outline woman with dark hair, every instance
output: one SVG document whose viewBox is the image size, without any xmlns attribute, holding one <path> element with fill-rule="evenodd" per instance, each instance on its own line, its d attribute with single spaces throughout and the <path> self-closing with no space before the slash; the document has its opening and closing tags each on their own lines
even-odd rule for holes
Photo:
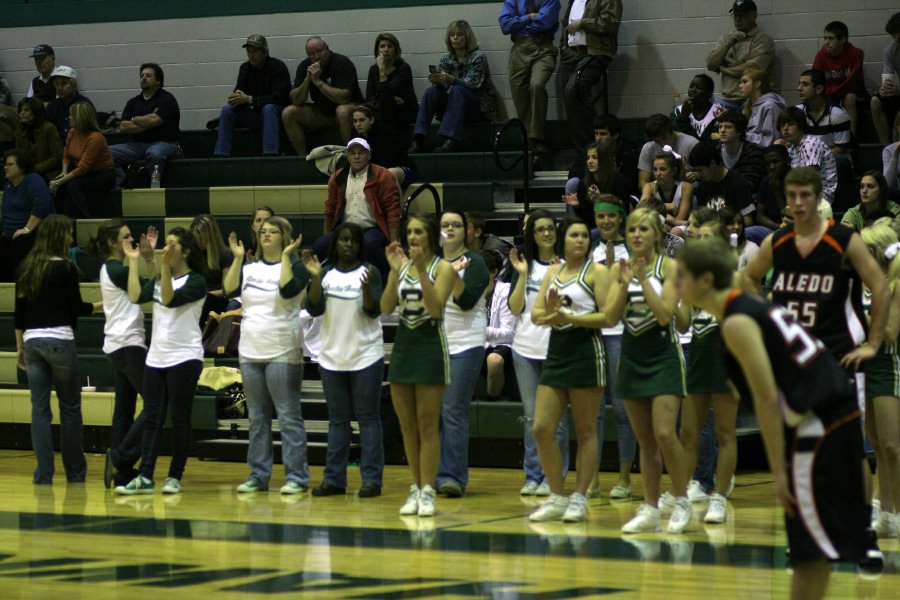
<svg viewBox="0 0 900 600">
<path fill-rule="evenodd" d="M 620 198 L 627 198 L 629 185 L 626 179 L 617 172 L 612 141 L 606 140 L 590 144 L 587 149 L 584 176 L 580 178 L 571 178 L 566 184 L 563 200 L 566 204 L 566 211 L 568 215 L 575 216 L 589 224 L 593 223 L 594 205 L 601 194 L 612 194 Z"/>
<path fill-rule="evenodd" d="M 323 316 L 320 334 L 323 344 L 319 354 L 319 368 L 329 416 L 328 449 L 323 482 L 311 492 L 315 496 L 343 495 L 346 490 L 351 437 L 351 421 L 354 416 L 360 428 L 362 486 L 357 493 L 360 498 L 375 497 L 381 494 L 384 457 L 380 411 L 381 388 L 384 366 L 384 346 L 381 325 L 379 320 L 382 285 L 378 270 L 366 262 L 362 230 L 357 224 L 344 222 L 335 228 L 328 253 L 327 267 L 323 268 L 316 257 L 309 251 L 303 251 L 303 261 L 311 278 L 307 294 L 307 309 L 312 316 Z"/>
<path fill-rule="evenodd" d="M 424 150 L 424 142 L 428 127 L 435 116 L 439 117 L 441 123 L 438 133 L 446 141 L 434 151 L 449 152 L 459 149 L 464 135 L 464 123 L 494 118 L 497 111 L 497 97 L 495 89 L 491 81 L 486 54 L 479 48 L 478 41 L 470 25 L 464 19 L 450 22 L 445 35 L 445 45 L 448 51 L 428 76 L 428 81 L 431 85 L 427 88 L 420 103 L 410 153 Z"/>
<path fill-rule="evenodd" d="M 259 206 L 254 211 L 250 219 L 251 244 L 245 250 L 245 260 L 252 261 L 257 259 L 256 255 L 259 247 L 259 243 L 258 232 L 264 221 L 270 217 L 275 216 L 274 210 L 267 206 Z"/>
<path fill-rule="evenodd" d="M 72 221 L 63 215 L 50 215 L 45 219 L 37 233 L 34 246 L 21 265 L 15 288 L 15 331 L 18 368 L 27 372 L 32 404 L 31 437 L 37 464 L 33 477 L 34 484 L 51 484 L 54 473 L 54 464 L 52 432 L 51 383 L 55 388 L 59 405 L 61 453 L 67 481 L 77 483 L 85 480 L 87 466 L 83 452 L 80 373 L 74 333 L 78 317 L 102 310 L 102 303 L 84 302 L 81 298 L 78 269 L 68 258 L 68 249 L 73 242 Z"/>
<path fill-rule="evenodd" d="M 376 37 L 374 47 L 375 64 L 369 69 L 365 94 L 366 104 L 377 116 L 379 122 L 395 130 L 399 139 L 408 141 L 408 126 L 415 121 L 418 108 L 418 103 L 413 84 L 413 78 L 410 66 L 402 58 L 402 52 L 398 39 L 391 33 L 381 33 Z"/>
<path fill-rule="evenodd" d="M 375 115 L 369 107 L 362 105 L 356 108 L 352 115 L 354 129 L 359 136 L 367 140 L 371 147 L 371 157 L 370 162 L 387 168 L 397 181 L 400 188 L 404 189 L 419 179 L 416 165 L 409 156 L 398 138 L 397 131 L 377 120 Z"/>
<path fill-rule="evenodd" d="M 37 97 L 23 98 L 18 104 L 19 120 L 19 126 L 15 133 L 15 148 L 25 153 L 34 164 L 34 171 L 48 181 L 56 177 L 60 172 L 62 166 L 63 150 L 63 145 L 56 127 L 46 119 L 46 111 L 43 103 Z"/>
<path fill-rule="evenodd" d="M 890 194 L 886 180 L 881 172 L 875 170 L 871 170 L 864 173 L 860 181 L 859 189 L 861 202 L 847 211 L 841 220 L 842 224 L 859 231 L 875 222 L 879 217 L 897 217 L 900 213 L 900 205 L 890 200 Z"/>
<path fill-rule="evenodd" d="M 144 424 L 141 449 L 141 462 L 137 476 L 125 485 L 115 487 L 115 493 L 122 495 L 153 494 L 154 486 L 153 476 L 160 449 L 162 430 L 167 410 L 171 408 L 171 419 L 173 431 L 173 449 L 168 475 L 162 487 L 163 494 L 176 494 L 182 491 L 181 481 L 192 443 L 191 415 L 195 390 L 203 365 L 203 351 L 199 326 L 200 314 L 207 291 L 205 281 L 198 271 L 202 268 L 202 255 L 191 232 L 181 227 L 174 227 L 167 234 L 158 277 L 141 282 L 139 275 L 140 249 L 124 247 L 124 252 L 129 261 L 128 290 L 131 301 L 137 304 L 153 302 L 152 338 L 147 357 L 142 388 Z"/>
<path fill-rule="evenodd" d="M 31 171 L 31 161 L 23 151 L 15 149 L 4 152 L 4 171 L 5 179 L 0 216 L 2 227 L 0 234 L 0 255 L 3 259 L 0 263 L 0 281 L 9 282 L 14 281 L 17 267 L 29 253 L 35 241 L 35 233 L 42 220 L 55 212 L 53 199 L 42 177 Z"/>
<path fill-rule="evenodd" d="M 93 107 L 85 102 L 75 102 L 69 109 L 71 126 L 68 132 L 64 152 L 62 174 L 51 180 L 49 184 L 50 191 L 55 194 L 59 189 L 65 212 L 76 217 L 90 217 L 93 211 L 92 204 L 103 197 L 114 187 L 115 181 L 112 156 L 105 138 L 100 132 Z"/>
<path fill-rule="evenodd" d="M 719 211 L 718 215 L 719 219 L 728 235 L 730 244 L 736 251 L 738 258 L 737 268 L 740 272 L 749 264 L 759 251 L 759 245 L 746 239 L 744 220 L 742 215 L 731 207 L 725 206 Z"/>
<path fill-rule="evenodd" d="M 380 304 L 382 314 L 388 315 L 398 311 L 400 319 L 387 378 L 391 385 L 392 400 L 402 431 L 405 451 L 413 480 L 408 498 L 400 510 L 400 515 L 434 516 L 436 509 L 434 483 L 440 459 L 439 425 L 444 388 L 450 383 L 450 363 L 443 323 L 445 306 L 459 278 L 450 263 L 440 257 L 438 222 L 432 215 L 410 216 L 406 225 L 406 237 L 409 248 L 408 258 L 398 242 L 393 242 L 385 249 L 390 272 Z"/>
<path fill-rule="evenodd" d="M 309 483 L 306 433 L 300 405 L 303 371 L 303 333 L 300 318 L 301 294 L 309 279 L 308 273 L 296 256 L 302 237 L 292 240 L 292 227 L 285 218 L 274 216 L 265 220 L 259 230 L 259 258 L 253 262 L 244 263 L 244 246 L 233 231 L 229 239 L 233 261 L 224 278 L 224 289 L 229 296 L 240 294 L 242 302 L 241 336 L 238 351 L 250 422 L 249 443 L 247 461 L 251 472 L 245 482 L 237 486 L 237 493 L 251 493 L 268 490 L 273 468 L 272 418 L 275 411 L 279 423 L 286 480 L 280 491 L 287 495 L 306 493 Z"/>
<path fill-rule="evenodd" d="M 227 309 L 228 301 L 225 297 L 223 290 L 223 281 L 228 273 L 233 261 L 232 253 L 226 245 L 217 222 L 210 214 L 200 214 L 195 217 L 190 226 L 190 230 L 196 242 L 202 266 L 200 273 L 206 281 L 208 294 L 202 310 L 200 322 L 201 326 L 205 323 L 210 312 L 221 313 Z"/>
<path fill-rule="evenodd" d="M 136 400 L 142 389 L 147 351 L 143 311 L 139 305 L 132 303 L 128 293 L 129 268 L 126 264 L 125 250 L 135 247 L 135 240 L 129 228 L 121 218 L 114 218 L 101 224 L 89 244 L 90 253 L 106 259 L 100 270 L 100 285 L 105 316 L 103 351 L 113 365 L 115 394 L 113 415 L 104 473 L 104 486 L 109 489 L 115 479 L 116 485 L 125 485 L 137 475 L 133 467 L 140 456 L 144 417 L 135 418 Z M 152 226 L 140 237 L 139 250 L 146 267 L 146 272 L 151 279 L 156 277 L 155 249 L 158 236 L 156 229 Z"/>
<path fill-rule="evenodd" d="M 656 154 L 652 162 L 654 179 L 643 186 L 640 206 L 646 205 L 647 201 L 652 197 L 664 203 L 666 211 L 665 220 L 665 226 L 666 230 L 683 237 L 683 230 L 686 225 L 690 213 L 693 208 L 693 184 L 683 180 L 683 162 L 670 151 L 664 151 Z"/>
</svg>

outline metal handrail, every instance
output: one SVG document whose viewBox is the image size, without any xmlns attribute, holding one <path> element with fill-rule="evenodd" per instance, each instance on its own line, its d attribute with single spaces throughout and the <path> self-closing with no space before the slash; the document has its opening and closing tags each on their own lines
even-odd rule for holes
<svg viewBox="0 0 900 600">
<path fill-rule="evenodd" d="M 521 162 L 523 166 L 523 196 L 524 212 L 529 213 L 529 186 L 530 180 L 529 176 L 528 143 L 528 134 L 524 123 L 519 118 L 513 118 L 506 122 L 498 131 L 495 135 L 493 153 L 495 165 L 502 171 L 507 172 L 512 170 Z M 518 127 L 521 139 L 522 151 L 520 155 L 508 165 L 503 165 L 501 160 L 499 147 L 501 138 L 506 131 L 513 126 Z"/>
<path fill-rule="evenodd" d="M 439 217 L 441 212 L 441 202 L 440 195 L 436 188 L 430 183 L 425 182 L 420 184 L 416 190 L 407 198 L 403 206 L 401 214 L 401 220 L 405 222 L 407 218 L 410 207 L 415 199 L 424 191 L 429 191 L 432 195 L 434 201 L 435 211 L 435 215 Z"/>
</svg>

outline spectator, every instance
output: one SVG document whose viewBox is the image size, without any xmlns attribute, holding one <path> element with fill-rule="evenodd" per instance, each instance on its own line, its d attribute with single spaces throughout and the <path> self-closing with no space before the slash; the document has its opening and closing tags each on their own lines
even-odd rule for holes
<svg viewBox="0 0 900 600">
<path fill-rule="evenodd" d="M 79 93 L 77 81 L 77 71 L 67 66 L 59 66 L 54 69 L 50 77 L 50 83 L 55 87 L 57 96 L 47 104 L 47 120 L 55 125 L 62 140 L 66 140 L 68 134 L 71 108 L 77 102 L 87 103 L 94 110 L 92 102 L 86 97 Z"/>
<path fill-rule="evenodd" d="M 263 154 L 275 156 L 280 153 L 280 136 L 279 121 L 282 110 L 288 103 L 288 91 L 290 87 L 290 77 L 286 65 L 280 60 L 270 56 L 268 44 L 266 38 L 258 33 L 249 36 L 242 47 L 246 49 L 248 60 L 241 64 L 236 85 L 220 112 L 217 140 L 214 152 L 216 156 L 230 156 L 232 152 L 233 132 L 235 126 L 263 130 Z"/>
<path fill-rule="evenodd" d="M 399 139 L 395 129 L 378 121 L 375 115 L 368 106 L 360 105 L 353 111 L 353 124 L 356 135 L 368 141 L 372 150 L 371 163 L 384 167 L 393 175 L 402 190 L 418 180 L 418 172 L 417 167 L 406 151 L 405 147 Z"/>
<path fill-rule="evenodd" d="M 214 217 L 208 214 L 200 214 L 193 219 L 190 225 L 190 232 L 194 239 L 201 266 L 198 271 L 205 281 L 207 293 L 201 312 L 200 325 L 204 325 L 210 312 L 221 313 L 227 309 L 228 301 L 225 296 L 223 284 L 233 263 L 233 257 L 230 249 L 226 245 L 219 226 Z"/>
<path fill-rule="evenodd" d="M 594 206 L 601 194 L 612 194 L 619 198 L 628 198 L 628 185 L 626 180 L 616 171 L 612 145 L 609 141 L 592 143 L 588 148 L 584 176 L 580 178 L 574 178 L 567 181 L 563 198 L 566 205 L 567 214 L 576 216 L 587 224 L 593 224 Z"/>
<path fill-rule="evenodd" d="M 164 74 L 161 67 L 154 63 L 143 63 L 139 70 L 141 93 L 129 100 L 123 111 L 119 131 L 132 136 L 131 142 L 111 146 L 110 151 L 115 162 L 116 187 L 121 188 L 125 181 L 125 168 L 135 160 L 145 159 L 144 169 L 151 177 L 155 171 L 162 177 L 167 160 L 177 157 L 180 152 L 177 145 L 180 135 L 180 110 L 177 101 L 173 95 L 163 88 Z"/>
<path fill-rule="evenodd" d="M 672 123 L 667 116 L 658 113 L 650 116 L 647 120 L 645 130 L 646 137 L 650 140 L 644 144 L 641 150 L 638 163 L 638 186 L 642 191 L 645 184 L 649 182 L 651 178 L 652 164 L 653 158 L 667 146 L 677 154 L 683 157 L 688 157 L 692 148 L 699 142 L 696 138 L 690 135 L 674 131 Z"/>
<path fill-rule="evenodd" d="M 745 137 L 748 120 L 742 113 L 731 110 L 727 110 L 718 116 L 718 130 L 721 154 L 726 167 L 734 170 L 741 174 L 754 191 L 758 188 L 759 184 L 766 172 L 762 149 L 746 141 Z"/>
<path fill-rule="evenodd" d="M 538 156 L 549 154 L 549 149 L 545 142 L 545 126 L 548 104 L 547 83 L 555 68 L 557 51 L 553 43 L 555 33 L 559 26 L 560 0 L 505 0 L 499 18 L 502 33 L 510 36 L 513 44 L 509 57 L 509 76 L 510 90 L 518 118 L 524 123 L 528 133 L 530 149 Z"/>
<path fill-rule="evenodd" d="M 900 161 L 900 142 L 895 142 L 885 146 L 882 153 L 883 170 L 883 174 L 887 182 L 888 187 L 892 191 L 894 195 L 900 195 L 900 167 L 897 166 Z M 898 124 L 898 133 L 900 133 L 900 124 Z"/>
<path fill-rule="evenodd" d="M 621 137 L 621 126 L 617 117 L 611 114 L 597 116 L 594 121 L 594 141 L 599 142 L 608 139 L 612 140 L 617 171 L 627 180 L 629 188 L 629 194 L 635 194 L 639 192 L 637 185 L 638 177 L 638 162 L 641 149 L 639 145 L 631 140 Z M 574 175 L 570 171 L 569 178 Z M 582 160 L 578 165 L 584 165 Z"/>
<path fill-rule="evenodd" d="M 786 147 L 780 144 L 773 146 L 764 153 L 767 174 L 763 179 L 754 198 L 757 207 L 756 216 L 757 226 L 748 229 L 747 233 L 748 239 L 758 244 L 764 239 L 765 235 L 779 228 L 781 223 L 784 209 L 787 204 L 785 199 L 783 181 L 790 169 L 790 157 Z M 763 229 L 767 230 L 755 239 L 751 234 L 751 229 Z"/>
<path fill-rule="evenodd" d="M 861 178 L 859 188 L 861 203 L 851 208 L 844 214 L 841 223 L 857 231 L 861 231 L 874 223 L 878 218 L 885 217 L 896 218 L 900 213 L 900 205 L 890 200 L 888 186 L 882 174 L 874 170 L 866 172 Z"/>
<path fill-rule="evenodd" d="M 41 43 L 34 47 L 33 52 L 29 57 L 34 59 L 35 66 L 39 74 L 32 79 L 27 96 L 28 97 L 35 97 L 42 102 L 45 106 L 57 97 L 57 93 L 56 89 L 50 80 L 55 67 L 55 54 L 53 49 L 50 45 Z"/>
<path fill-rule="evenodd" d="M 16 109 L 13 108 L 12 95 L 7 81 L 4 77 L 0 76 L 0 151 L 4 152 L 14 147 L 15 133 L 19 125 L 19 118 Z"/>
<path fill-rule="evenodd" d="M 261 226 L 266 219 L 275 215 L 274 210 L 268 206 L 258 206 L 252 213 L 250 221 L 250 241 L 245 250 L 245 259 L 250 262 L 258 259 L 257 253 L 259 246 L 259 231 Z"/>
<path fill-rule="evenodd" d="M 67 215 L 90 218 L 93 212 L 93 206 L 113 188 L 115 181 L 113 162 L 106 139 L 100 132 L 93 106 L 84 102 L 75 102 L 70 109 L 71 127 L 68 131 L 63 159 L 63 169 L 61 174 L 49 182 L 50 193 L 58 194 Z"/>
<path fill-rule="evenodd" d="M 825 143 L 818 136 L 810 135 L 809 128 L 804 111 L 792 106 L 782 111 L 777 120 L 777 126 L 780 131 L 791 158 L 791 168 L 810 166 L 817 168 L 821 174 L 823 198 L 830 204 L 834 201 L 835 193 L 837 186 L 837 172 L 834 155 Z"/>
<path fill-rule="evenodd" d="M 871 106 L 874 125 L 881 144 L 886 146 L 890 141 L 890 131 L 893 126 L 897 113 L 900 108 L 900 11 L 890 17 L 885 27 L 885 31 L 895 40 L 885 48 L 881 80 L 881 86 L 878 92 L 871 100 Z"/>
<path fill-rule="evenodd" d="M 449 152 L 458 149 L 464 136 L 464 123 L 495 118 L 497 109 L 497 96 L 491 80 L 486 54 L 479 48 L 477 39 L 470 25 L 464 19 L 450 22 L 445 35 L 445 45 L 448 51 L 440 60 L 439 64 L 428 77 L 430 85 L 426 90 L 420 103 L 410 152 L 417 152 L 424 149 L 425 134 L 433 118 L 437 116 L 442 121 L 437 133 L 446 141 L 434 151 Z"/>
<path fill-rule="evenodd" d="M 796 106 L 805 113 L 810 134 L 818 136 L 836 154 L 845 154 L 851 145 L 850 120 L 848 114 L 841 106 L 829 102 L 825 94 L 826 75 L 822 70 L 810 69 L 802 72 L 798 85 L 798 91 L 801 102 Z"/>
<path fill-rule="evenodd" d="M 361 138 L 352 138 L 348 144 L 347 158 L 350 166 L 338 170 L 330 178 L 328 184 L 328 195 L 324 210 L 324 233 L 313 243 L 313 250 L 320 260 L 325 260 L 332 236 L 330 232 L 341 222 L 351 222 L 361 226 L 364 232 L 364 244 L 367 261 L 376 267 L 386 281 L 388 268 L 385 256 L 385 248 L 388 243 L 399 240 L 400 214 L 399 189 L 395 180 L 386 168 L 371 163 L 371 148 L 368 142 Z"/>
<path fill-rule="evenodd" d="M 718 212 L 719 222 L 720 222 L 738 257 L 737 270 L 741 271 L 747 267 L 759 250 L 759 245 L 753 241 L 749 241 L 746 237 L 746 227 L 744 221 L 739 212 L 727 205 Z"/>
<path fill-rule="evenodd" d="M 502 281 L 499 278 L 504 267 L 504 257 L 498 253 L 488 250 L 482 250 L 480 254 L 487 266 L 490 277 L 489 283 L 485 293 L 487 318 L 485 352 L 485 367 L 487 379 L 487 400 L 498 401 L 506 383 L 506 372 L 512 360 L 512 344 L 516 320 L 507 303 L 510 292 L 510 283 Z"/>
<path fill-rule="evenodd" d="M 15 147 L 27 155 L 34 164 L 34 171 L 48 181 L 56 177 L 61 169 L 63 150 L 63 145 L 55 126 L 46 120 L 46 113 L 44 105 L 39 99 L 33 97 L 23 99 L 18 103 L 19 119 L 20 124 L 15 135 Z"/>
<path fill-rule="evenodd" d="M 585 125 L 598 116 L 597 103 L 599 95 L 596 88 L 606 75 L 608 68 L 618 49 L 618 33 L 622 16 L 622 0 L 571 0 L 562 20 L 563 34 L 560 43 L 560 72 L 558 78 L 564 85 L 565 105 L 571 138 L 576 150 L 583 153 L 590 139 L 590 134 Z M 603 106 L 603 114 L 609 113 L 609 106 Z"/>
<path fill-rule="evenodd" d="M 45 182 L 38 174 L 31 172 L 32 163 L 24 152 L 15 149 L 4 152 L 4 172 L 5 180 L 0 213 L 2 221 L 2 232 L 0 232 L 0 282 L 14 282 L 17 268 L 29 253 L 35 241 L 35 233 L 42 220 L 55 212 L 52 198 Z"/>
<path fill-rule="evenodd" d="M 693 206 L 693 183 L 683 180 L 684 165 L 681 158 L 668 151 L 664 151 L 655 155 L 653 162 L 653 172 L 654 180 L 645 184 L 640 202 L 645 205 L 651 197 L 665 204 L 666 213 L 665 218 L 665 229 L 681 236 L 681 229 L 686 225 Z"/>
<path fill-rule="evenodd" d="M 740 91 L 747 100 L 743 110 L 744 115 L 748 117 L 746 140 L 762 148 L 766 148 L 772 145 L 779 136 L 776 124 L 778 113 L 786 107 L 786 102 L 780 95 L 770 90 L 770 83 L 767 73 L 757 68 L 749 68 L 743 74 L 740 81 Z"/>
<path fill-rule="evenodd" d="M 735 0 L 731 11 L 735 29 L 720 38 L 715 49 L 707 56 L 706 63 L 708 69 L 721 74 L 722 78 L 721 95 L 718 102 L 727 108 L 740 111 L 746 97 L 739 88 L 743 74 L 749 68 L 755 68 L 767 73 L 769 81 L 774 77 L 773 64 L 775 53 L 774 40 L 757 25 L 757 5 L 751 0 Z"/>
<path fill-rule="evenodd" d="M 686 99 L 679 105 L 675 107 L 669 117 L 673 124 L 674 129 L 702 140 L 712 140 L 717 129 L 716 124 L 718 115 L 723 111 L 724 107 L 713 101 L 714 85 L 712 78 L 705 74 L 699 74 L 693 78 L 689 86 Z"/>
<path fill-rule="evenodd" d="M 508 256 L 509 251 L 513 249 L 513 245 L 508 241 L 493 234 L 487 231 L 486 219 L 481 213 L 467 210 L 464 214 L 467 226 L 466 237 L 466 246 L 469 250 L 479 252 L 490 251 L 496 253 L 505 261 Z"/>
<path fill-rule="evenodd" d="M 857 101 L 866 99 L 868 95 L 865 86 L 863 70 L 864 52 L 849 42 L 849 31 L 847 25 L 839 21 L 832 21 L 824 27 L 824 44 L 814 58 L 812 68 L 823 71 L 826 77 L 825 94 L 829 101 L 843 106 L 850 119 L 851 134 L 856 137 L 858 129 L 858 112 Z"/>
<path fill-rule="evenodd" d="M 348 140 L 352 134 L 352 112 L 363 99 L 358 83 L 356 68 L 347 56 L 332 52 L 321 36 L 308 37 L 305 47 L 307 57 L 298 65 L 290 96 L 290 105 L 281 113 L 285 129 L 297 155 L 302 156 L 307 154 L 306 133 L 319 131 L 337 124 L 340 130 L 341 140 Z M 312 104 L 306 103 L 311 98 Z"/>
<path fill-rule="evenodd" d="M 402 58 L 402 51 L 398 40 L 392 33 L 381 33 L 376 37 L 374 50 L 375 64 L 370 67 L 366 86 L 365 103 L 374 113 L 380 123 L 393 128 L 399 138 L 404 144 L 408 142 L 408 128 L 415 120 L 418 110 L 418 101 L 415 93 L 411 68 Z"/>
<path fill-rule="evenodd" d="M 753 225 L 755 208 L 752 199 L 752 189 L 745 179 L 736 172 L 726 167 L 718 148 L 709 143 L 701 143 L 691 150 L 689 161 L 692 169 L 696 170 L 700 182 L 695 191 L 697 207 L 707 207 L 718 212 L 727 205 L 743 216 L 745 225 Z"/>
</svg>

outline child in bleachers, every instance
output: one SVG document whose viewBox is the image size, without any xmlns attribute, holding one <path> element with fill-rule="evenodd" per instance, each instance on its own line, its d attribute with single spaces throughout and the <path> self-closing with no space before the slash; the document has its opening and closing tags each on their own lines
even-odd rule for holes
<svg viewBox="0 0 900 600">
<path fill-rule="evenodd" d="M 512 351 L 511 346 L 515 327 L 516 317 L 509 309 L 508 301 L 510 290 L 510 283 L 501 281 L 498 278 L 503 268 L 503 259 L 500 254 L 491 250 L 483 250 L 479 253 L 484 260 L 490 274 L 490 281 L 485 292 L 487 301 L 486 307 L 487 317 L 486 342 L 485 341 L 486 354 L 485 359 L 487 375 L 487 392 L 488 400 L 498 400 L 505 385 L 507 368 L 512 364 Z"/>
</svg>

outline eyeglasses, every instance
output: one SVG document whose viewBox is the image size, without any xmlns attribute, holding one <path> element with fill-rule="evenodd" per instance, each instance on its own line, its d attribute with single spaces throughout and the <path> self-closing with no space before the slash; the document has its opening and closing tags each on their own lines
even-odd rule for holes
<svg viewBox="0 0 900 600">
<path fill-rule="evenodd" d="M 440 225 L 441 229 L 462 229 L 463 227 L 463 223 L 461 222 L 454 222 L 450 223 L 441 223 Z"/>
<path fill-rule="evenodd" d="M 538 234 L 544 234 L 549 233 L 555 231 L 555 227 L 551 226 L 542 226 L 540 227 L 536 227 L 534 231 Z"/>
</svg>

